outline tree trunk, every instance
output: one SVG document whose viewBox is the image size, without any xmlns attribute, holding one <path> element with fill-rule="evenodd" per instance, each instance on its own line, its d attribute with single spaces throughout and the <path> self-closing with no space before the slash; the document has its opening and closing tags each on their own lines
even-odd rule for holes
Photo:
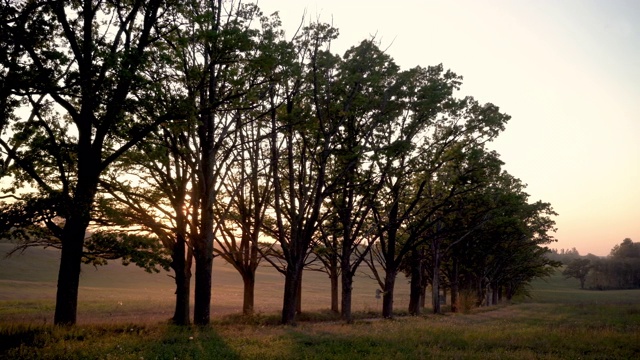
<svg viewBox="0 0 640 360">
<path fill-rule="evenodd" d="M 244 271 L 242 275 L 244 285 L 243 298 L 243 315 L 250 315 L 254 314 L 254 309 L 255 287 L 255 272 L 244 273 Z"/>
<path fill-rule="evenodd" d="M 341 314 L 341 318 L 348 323 L 353 323 L 352 312 L 352 293 L 353 275 L 348 266 L 347 268 L 343 267 L 342 274 L 342 283 Z"/>
<path fill-rule="evenodd" d="M 77 191 L 74 200 L 69 205 L 72 212 L 63 229 L 61 254 L 56 297 L 56 306 L 54 316 L 54 325 L 75 325 L 77 318 L 78 292 L 84 241 L 87 227 L 90 221 L 91 205 L 94 201 L 98 178 L 98 172 L 86 163 L 84 170 L 79 168 Z M 82 156 L 78 166 L 91 160 Z"/>
<path fill-rule="evenodd" d="M 514 294 L 513 294 L 514 292 L 511 284 L 507 284 L 506 289 L 506 297 L 507 301 L 511 301 Z"/>
<path fill-rule="evenodd" d="M 75 325 L 77 318 L 78 292 L 85 231 L 87 226 L 83 228 L 81 223 L 69 220 L 64 229 L 63 245 L 62 247 L 58 277 L 56 301 L 54 320 L 54 325 Z"/>
<path fill-rule="evenodd" d="M 432 299 L 433 313 L 437 314 L 441 312 L 439 292 L 440 268 L 439 250 L 437 245 L 434 246 L 433 261 L 433 266 L 432 289 Z"/>
<path fill-rule="evenodd" d="M 283 301 L 283 305 L 281 323 L 285 325 L 295 325 L 296 312 L 298 289 L 299 284 L 298 279 L 300 275 L 297 266 L 288 265 L 285 275 L 285 281 Z"/>
<path fill-rule="evenodd" d="M 303 270 L 300 270 L 297 283 L 297 288 L 296 309 L 296 314 L 301 314 L 302 312 L 302 280 Z"/>
<path fill-rule="evenodd" d="M 493 284 L 492 287 L 492 305 L 497 305 L 498 303 L 498 297 L 499 289 L 497 285 L 498 284 Z"/>
<path fill-rule="evenodd" d="M 191 260 L 186 258 L 191 255 L 187 255 L 185 240 L 182 235 L 178 235 L 173 249 L 172 256 L 173 260 L 172 265 L 175 274 L 176 292 L 176 301 L 173 319 L 172 320 L 175 325 L 190 325 L 190 291 L 191 269 Z"/>
<path fill-rule="evenodd" d="M 339 275 L 337 269 L 337 263 L 334 262 L 330 271 L 331 295 L 331 311 L 335 313 L 340 313 L 339 304 Z"/>
<path fill-rule="evenodd" d="M 434 271 L 432 282 L 432 300 L 433 314 L 437 314 L 441 312 L 440 302 L 439 289 L 439 275 L 437 271 Z"/>
<path fill-rule="evenodd" d="M 382 314 L 384 318 L 393 318 L 394 289 L 397 272 L 390 269 L 389 268 L 385 275 L 385 285 L 383 297 L 383 303 Z"/>
<path fill-rule="evenodd" d="M 450 301 L 451 307 L 451 311 L 455 313 L 459 311 L 458 306 L 459 289 L 458 270 L 458 260 L 454 256 L 453 263 L 453 275 L 451 280 L 450 278 L 451 290 L 451 297 Z"/>
<path fill-rule="evenodd" d="M 212 247 L 206 246 L 196 247 L 194 252 L 196 264 L 195 281 L 194 317 L 194 324 L 199 325 L 208 325 L 210 321 L 211 291 L 212 285 L 212 272 L 213 258 Z"/>
<path fill-rule="evenodd" d="M 408 310 L 410 314 L 415 316 L 420 315 L 421 311 L 421 297 L 423 293 L 422 284 L 423 284 L 422 273 L 422 257 L 420 253 L 417 249 L 411 250 L 411 264 L 410 262 L 411 269 L 410 292 L 410 297 Z"/>
</svg>

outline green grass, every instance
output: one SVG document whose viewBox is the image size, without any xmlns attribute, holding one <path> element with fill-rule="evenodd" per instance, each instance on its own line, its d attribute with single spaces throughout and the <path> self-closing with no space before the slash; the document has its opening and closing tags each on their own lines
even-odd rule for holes
<svg viewBox="0 0 640 360">
<path fill-rule="evenodd" d="M 523 300 L 526 301 L 540 303 L 555 303 L 578 304 L 588 303 L 589 304 L 640 304 L 640 290 L 609 290 L 605 291 L 593 290 L 583 290 L 579 289 L 579 281 L 576 279 L 567 279 L 562 276 L 559 270 L 552 276 L 548 278 L 535 280 L 532 284 L 531 298 Z"/>
<path fill-rule="evenodd" d="M 275 272 L 261 269 L 258 278 L 259 289 L 256 300 L 258 313 L 250 317 L 240 316 L 241 284 L 233 269 L 219 262 L 214 267 L 213 325 L 205 327 L 177 327 L 167 323 L 173 309 L 172 283 L 165 274 L 150 275 L 130 267 L 112 266 L 102 269 L 84 268 L 80 292 L 79 325 L 69 328 L 51 326 L 54 305 L 55 285 L 42 271 L 51 271 L 54 256 L 48 253 L 37 253 L 43 263 L 20 274 L 5 272 L 0 275 L 0 359 L 351 359 L 560 359 L 623 359 L 640 358 L 640 291 L 600 291 L 580 290 L 576 280 L 562 278 L 559 273 L 546 280 L 535 281 L 530 290 L 531 298 L 518 298 L 513 304 L 473 310 L 470 314 L 427 315 L 418 317 L 401 316 L 393 320 L 379 319 L 379 305 L 373 296 L 375 285 L 364 275 L 355 284 L 359 292 L 354 301 L 356 322 L 350 325 L 342 323 L 337 315 L 328 310 L 328 280 L 324 274 L 311 272 L 304 274 L 303 311 L 296 327 L 278 326 L 282 277 Z M 396 305 L 398 315 L 405 310 L 406 281 L 399 279 L 400 293 Z M 22 268 L 23 263 L 10 263 L 1 262 L 2 270 Z"/>
<path fill-rule="evenodd" d="M 330 322 L 301 323 L 298 327 L 216 322 L 210 327 L 177 327 L 165 324 L 137 325 L 89 325 L 70 328 L 36 325 L 0 325 L 0 357 L 20 359 L 55 359 L 59 358 L 116 359 L 349 359 L 357 358 L 388 359 L 453 358 L 478 359 L 564 359 L 568 358 L 597 359 L 627 359 L 640 357 L 640 305 L 630 304 L 616 306 L 580 305 L 527 304 L 499 307 L 489 311 L 478 311 L 470 315 L 434 315 L 412 318 L 408 317 L 395 320 L 360 320 L 352 325 Z"/>
</svg>

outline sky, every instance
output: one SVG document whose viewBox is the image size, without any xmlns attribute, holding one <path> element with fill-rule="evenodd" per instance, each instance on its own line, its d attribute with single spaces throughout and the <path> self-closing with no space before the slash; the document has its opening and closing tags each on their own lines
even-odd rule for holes
<svg viewBox="0 0 640 360">
<path fill-rule="evenodd" d="M 551 203 L 556 213 L 557 241 L 549 247 L 560 249 L 576 248 L 582 254 L 608 255 L 612 247 L 627 238 L 640 243 L 640 0 L 519 0 L 505 1 L 489 0 L 443 1 L 427 0 L 323 0 L 262 0 L 258 4 L 266 15 L 278 11 L 288 37 L 292 36 L 303 18 L 331 23 L 340 30 L 340 38 L 332 44 L 332 51 L 341 55 L 350 47 L 374 36 L 403 69 L 440 64 L 465 78 L 459 96 L 471 95 L 482 102 L 491 102 L 512 117 L 505 131 L 489 146 L 500 154 L 506 171 L 526 183 L 531 202 L 539 200 Z"/>
</svg>

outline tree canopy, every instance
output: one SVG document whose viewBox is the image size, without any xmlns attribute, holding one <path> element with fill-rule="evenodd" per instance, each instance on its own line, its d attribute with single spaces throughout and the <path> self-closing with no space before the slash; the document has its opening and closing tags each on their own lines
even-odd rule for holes
<svg viewBox="0 0 640 360">
<path fill-rule="evenodd" d="M 552 205 L 540 201 L 530 202 L 523 183 L 504 172 L 499 155 L 486 146 L 503 131 L 510 117 L 493 104 L 457 96 L 463 78 L 441 64 L 401 69 L 374 38 L 364 40 L 341 54 L 331 52 L 331 44 L 339 35 L 337 28 L 320 22 L 305 22 L 291 39 L 286 39 L 277 15 L 264 16 L 257 5 L 230 1 L 194 1 L 183 3 L 158 0 L 108 1 L 78 1 L 2 1 L 0 16 L 0 175 L 7 180 L 1 204 L 0 232 L 19 241 L 18 246 L 53 246 L 61 249 L 55 324 L 75 324 L 81 261 L 99 264 L 118 258 L 151 270 L 171 267 L 176 279 L 176 324 L 189 324 L 191 265 L 195 265 L 194 323 L 204 325 L 210 322 L 212 263 L 216 255 L 231 263 L 243 278 L 245 295 L 244 314 L 252 314 L 256 267 L 262 261 L 277 267 L 284 275 L 282 323 L 295 323 L 303 271 L 310 260 L 321 258 L 336 285 L 340 273 L 342 318 L 351 322 L 351 288 L 358 267 L 366 262 L 383 290 L 382 315 L 392 318 L 395 280 L 399 272 L 412 273 L 412 314 L 429 284 L 436 300 L 440 287 L 476 289 L 478 302 L 489 294 L 510 296 L 536 276 L 545 276 L 556 263 L 544 258 L 554 227 Z M 612 252 L 613 257 L 630 257 L 637 248 L 624 243 Z"/>
</svg>

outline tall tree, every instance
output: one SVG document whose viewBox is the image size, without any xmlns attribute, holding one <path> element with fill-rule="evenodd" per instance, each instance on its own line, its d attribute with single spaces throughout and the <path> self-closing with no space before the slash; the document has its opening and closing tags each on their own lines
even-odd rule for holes
<svg viewBox="0 0 640 360">
<path fill-rule="evenodd" d="M 244 65 L 244 71 L 253 75 L 252 85 L 247 94 L 245 106 L 236 109 L 236 117 L 239 122 L 237 135 L 239 143 L 234 150 L 233 161 L 230 165 L 230 175 L 224 185 L 224 195 L 229 201 L 227 205 L 219 201 L 218 213 L 228 213 L 226 220 L 219 223 L 216 239 L 217 246 L 215 252 L 236 268 L 244 282 L 243 313 L 248 315 L 254 312 L 255 273 L 264 253 L 270 250 L 260 242 L 268 209 L 273 200 L 273 186 L 269 142 L 269 114 L 283 104 L 271 103 L 268 94 L 281 86 L 281 80 L 286 72 L 292 55 L 291 42 L 285 40 L 277 13 L 268 17 L 259 16 L 260 31 L 256 38 L 251 58 Z"/>
<path fill-rule="evenodd" d="M 392 317 L 394 287 L 396 277 L 403 259 L 423 238 L 423 231 L 439 223 L 438 210 L 446 205 L 457 193 L 466 191 L 465 186 L 454 186 L 435 202 L 423 201 L 439 168 L 473 148 L 493 139 L 503 128 L 509 117 L 499 112 L 498 108 L 492 104 L 481 105 L 472 98 L 454 99 L 453 94 L 460 84 L 461 78 L 440 65 L 427 68 L 416 68 L 400 73 L 395 86 L 397 93 L 393 95 L 403 100 L 404 106 L 400 115 L 376 132 L 378 150 L 374 157 L 374 163 L 380 175 L 382 187 L 373 210 L 374 219 L 377 229 L 377 238 L 380 243 L 378 261 L 370 261 L 370 267 L 383 262 L 385 273 L 384 280 L 379 280 L 384 291 L 383 302 L 383 316 Z"/>
<path fill-rule="evenodd" d="M 225 3 L 218 1 L 192 1 L 180 7 L 184 24 L 175 35 L 171 44 L 172 51 L 179 60 L 183 86 L 189 101 L 188 108 L 197 126 L 191 147 L 192 163 L 195 167 L 190 196 L 189 235 L 195 261 L 195 286 L 194 323 L 201 325 L 209 324 L 210 318 L 212 269 L 214 251 L 214 238 L 219 225 L 226 221 L 229 207 L 216 202 L 230 202 L 222 196 L 239 139 L 238 132 L 242 125 L 239 110 L 253 106 L 248 98 L 255 86 L 269 81 L 256 74 L 255 58 L 259 53 L 256 49 L 258 30 L 252 27 L 253 21 L 261 15 L 258 8 L 253 4 Z"/>
<path fill-rule="evenodd" d="M 290 324 L 295 322 L 296 306 L 298 302 L 303 266 L 319 224 L 323 221 L 323 203 L 328 193 L 327 166 L 334 147 L 335 136 L 338 126 L 322 107 L 319 99 L 322 95 L 321 86 L 326 83 L 325 78 L 331 74 L 322 72 L 327 69 L 321 68 L 322 51 L 336 35 L 336 30 L 325 24 L 311 24 L 294 40 L 298 57 L 287 73 L 283 74 L 283 84 L 279 94 L 272 90 L 270 96 L 273 103 L 284 102 L 284 106 L 277 111 L 274 105 L 271 114 L 271 165 L 274 195 L 272 219 L 265 224 L 268 232 L 277 242 L 280 247 L 286 266 L 282 316 L 282 323 Z"/>
<path fill-rule="evenodd" d="M 69 4 L 61 1 L 26 1 L 13 3 L 3 25 L 11 53 L 24 55 L 4 57 L 9 59 L 10 76 L 19 76 L 22 81 L 3 85 L 3 91 L 13 100 L 20 98 L 30 110 L 30 117 L 7 117 L 7 106 L 3 103 L 5 119 L 10 121 L 11 129 L 0 142 L 4 155 L 14 163 L 15 178 L 18 183 L 32 185 L 38 199 L 48 199 L 60 221 L 51 221 L 46 224 L 55 236 L 61 239 L 62 246 L 54 320 L 55 324 L 72 324 L 76 323 L 79 277 L 86 231 L 90 222 L 100 176 L 119 156 L 137 143 L 158 124 L 173 117 L 170 113 L 151 120 L 138 115 L 137 107 L 145 108 L 145 97 L 136 97 L 150 84 L 142 74 L 144 69 L 153 66 L 148 57 L 152 45 L 159 40 L 158 34 L 164 30 L 157 25 L 165 4 L 159 0 L 119 2 L 86 1 Z M 129 134 L 126 138 L 119 137 L 124 132 Z"/>
</svg>

